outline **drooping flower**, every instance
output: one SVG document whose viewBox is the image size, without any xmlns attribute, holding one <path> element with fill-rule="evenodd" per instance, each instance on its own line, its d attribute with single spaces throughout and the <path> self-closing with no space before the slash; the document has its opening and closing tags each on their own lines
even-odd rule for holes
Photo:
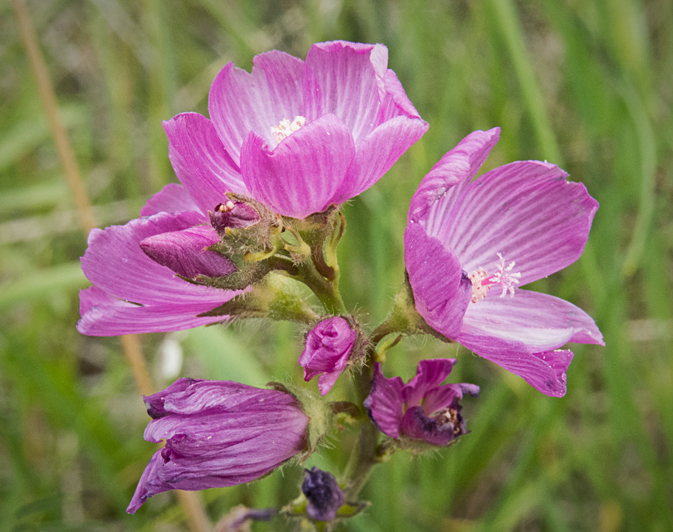
<svg viewBox="0 0 673 532">
<path fill-rule="evenodd" d="M 566 181 L 567 174 L 555 165 L 538 161 L 521 161 L 502 166 L 473 179 L 499 138 L 499 127 L 488 131 L 474 131 L 442 158 L 423 179 L 411 201 L 405 237 L 405 263 L 417 311 L 433 329 L 524 379 L 541 392 L 551 396 L 563 396 L 566 391 L 566 371 L 573 355 L 569 350 L 558 350 L 567 342 L 603 344 L 602 336 L 594 322 L 584 311 L 565 301 L 549 295 L 518 289 L 523 285 L 552 274 L 577 260 L 582 254 L 598 204 L 587 192 L 583 184 Z"/>
<path fill-rule="evenodd" d="M 212 83 L 209 99 L 210 120 L 196 113 L 180 114 L 163 124 L 169 140 L 169 155 L 174 169 L 184 188 L 201 208 L 210 209 L 222 201 L 226 191 L 251 197 L 284 216 L 303 218 L 315 212 L 323 212 L 332 204 L 340 204 L 372 186 L 412 144 L 420 138 L 428 127 L 411 104 L 394 72 L 387 68 L 387 47 L 378 45 L 334 41 L 312 45 L 304 61 L 279 51 L 272 51 L 254 57 L 251 74 L 228 63 Z"/>
<path fill-rule="evenodd" d="M 127 511 L 133 514 L 151 496 L 173 489 L 196 490 L 241 484 L 260 478 L 308 448 L 308 429 L 309 419 L 294 396 L 283 391 L 257 388 L 229 381 L 208 381 L 181 378 L 163 391 L 144 398 L 148 413 L 152 418 L 145 431 L 145 440 L 157 443 L 164 439 L 167 445 L 153 455 L 140 480 Z"/>
<path fill-rule="evenodd" d="M 353 329 L 345 318 L 335 316 L 319 322 L 307 335 L 304 349 L 299 359 L 299 365 L 304 368 L 304 381 L 310 381 L 314 376 L 319 375 L 319 389 L 322 396 L 326 395 L 331 389 L 339 376 L 347 365 L 357 338 L 357 331 Z"/>
<path fill-rule="evenodd" d="M 344 501 L 344 494 L 337 482 L 336 478 L 331 473 L 321 470 L 314 466 L 312 469 L 305 469 L 306 476 L 302 484 L 302 491 L 308 502 L 306 510 L 307 514 L 313 519 L 317 521 L 330 521 L 335 518 L 339 509 L 342 505 Z"/>
<path fill-rule="evenodd" d="M 380 363 L 376 362 L 374 366 L 374 377 L 370 394 L 364 403 L 370 417 L 380 431 L 395 439 L 408 438 L 439 446 L 446 445 L 456 438 L 467 433 L 459 402 L 465 394 L 479 396 L 479 387 L 472 384 L 451 384 L 441 385 L 451 372 L 456 359 L 430 359 L 419 361 L 416 375 L 405 385 L 400 377 L 387 378 L 383 375 Z"/>
</svg>

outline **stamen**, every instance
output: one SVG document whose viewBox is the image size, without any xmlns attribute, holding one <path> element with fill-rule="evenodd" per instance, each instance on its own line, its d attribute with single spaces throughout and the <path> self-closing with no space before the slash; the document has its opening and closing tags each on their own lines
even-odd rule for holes
<svg viewBox="0 0 673 532">
<path fill-rule="evenodd" d="M 271 128 L 271 132 L 275 139 L 277 144 L 279 143 L 291 134 L 296 131 L 300 129 L 306 122 L 306 118 L 302 116 L 296 116 L 292 122 L 287 119 L 282 119 L 278 126 Z"/>
<path fill-rule="evenodd" d="M 511 273 L 515 264 L 514 260 L 505 266 L 505 260 L 501 253 L 497 253 L 500 262 L 497 266 L 497 270 L 493 275 L 489 276 L 486 270 L 481 267 L 470 275 L 469 277 L 473 285 L 473 291 L 471 301 L 474 303 L 486 297 L 487 291 L 494 285 L 498 285 L 502 286 L 502 292 L 500 297 L 504 297 L 509 291 L 510 297 L 514 297 L 515 285 L 519 284 L 521 275 L 519 272 Z"/>
</svg>

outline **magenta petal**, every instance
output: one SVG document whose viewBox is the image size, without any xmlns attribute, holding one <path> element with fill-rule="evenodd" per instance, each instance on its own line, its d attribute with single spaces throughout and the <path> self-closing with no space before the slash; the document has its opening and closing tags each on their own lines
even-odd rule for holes
<svg viewBox="0 0 673 532">
<path fill-rule="evenodd" d="M 583 251 L 598 204 L 587 192 L 583 184 L 565 181 L 566 173 L 554 165 L 536 161 L 521 161 L 502 166 L 481 176 L 468 188 L 448 219 L 444 220 L 447 237 L 445 243 L 455 251 L 468 273 L 482 267 L 489 271 L 498 260 L 497 253 L 501 253 L 507 262 L 515 261 L 515 271 L 521 273 L 521 286 L 547 276 L 575 262 Z"/>
<path fill-rule="evenodd" d="M 378 126 L 386 121 L 399 116 L 406 116 L 410 118 L 420 118 L 419 114 L 407 96 L 394 71 L 388 68 L 384 78 L 384 85 L 385 95 L 379 109 L 379 113 L 376 125 Z"/>
<path fill-rule="evenodd" d="M 169 157 L 178 178 L 204 214 L 226 199 L 225 192 L 247 193 L 238 166 L 232 159 L 219 138 L 211 121 L 197 113 L 184 113 L 162 123 L 169 140 Z"/>
<path fill-rule="evenodd" d="M 304 68 L 304 62 L 278 50 L 256 56 L 253 60 L 252 74 L 235 67 L 231 62 L 221 70 L 211 86 L 209 98 L 209 112 L 219 136 L 235 162 L 240 165 L 242 145 L 252 130 L 267 141 L 272 141 L 271 128 L 276 126 L 284 119 L 292 120 L 297 116 L 302 114 L 302 91 Z"/>
<path fill-rule="evenodd" d="M 380 363 L 376 362 L 374 365 L 374 376 L 370 394 L 363 403 L 370 417 L 380 431 L 393 438 L 399 438 L 399 428 L 403 413 L 403 403 L 401 394 L 404 383 L 400 377 L 396 377 L 389 379 L 385 378 L 382 372 Z"/>
<path fill-rule="evenodd" d="M 313 44 L 306 57 L 306 75 L 304 89 L 304 115 L 309 121 L 326 114 L 334 114 L 340 118 L 352 132 L 357 147 L 375 126 L 381 101 L 384 95 L 384 80 L 387 63 L 387 49 L 382 45 L 374 45 L 336 41 L 324 43 Z"/>
<path fill-rule="evenodd" d="M 422 398 L 431 390 L 438 387 L 450 374 L 457 359 L 427 359 L 419 361 L 416 374 L 402 390 L 402 396 L 405 403 L 408 407 L 420 404 Z"/>
<path fill-rule="evenodd" d="M 140 212 L 140 216 L 149 216 L 163 212 L 171 213 L 182 211 L 195 211 L 199 212 L 199 208 L 187 191 L 179 184 L 170 183 L 162 188 L 162 190 L 152 196 Z"/>
<path fill-rule="evenodd" d="M 472 298 L 472 282 L 463 273 L 460 263 L 452 251 L 444 248 L 438 240 L 427 235 L 419 224 L 409 223 L 405 233 L 405 263 L 414 297 L 416 309 L 430 326 L 445 336 L 453 338 L 459 333 L 464 314 Z"/>
<path fill-rule="evenodd" d="M 304 218 L 310 214 L 325 211 L 341 184 L 355 152 L 352 136 L 343 123 L 335 115 L 325 115 L 288 136 L 270 151 L 264 139 L 255 133 L 250 134 L 243 147 L 241 157 L 241 167 L 246 185 L 255 199 L 270 206 L 280 214 L 297 218 Z"/>
<path fill-rule="evenodd" d="M 422 405 L 425 412 L 429 416 L 440 410 L 450 407 L 455 401 L 463 398 L 463 394 L 469 392 L 470 395 L 478 396 L 479 392 L 479 387 L 475 385 L 464 383 L 459 384 L 446 384 L 430 390 L 424 395 Z"/>
<path fill-rule="evenodd" d="M 82 317 L 77 324 L 77 330 L 82 334 L 93 336 L 112 336 L 151 332 L 167 332 L 192 328 L 225 320 L 227 316 L 205 317 L 198 317 L 198 315 L 213 309 L 242 292 L 221 292 L 222 295 L 216 303 L 209 300 L 200 300 L 196 296 L 194 303 L 184 302 L 178 304 L 162 303 L 146 306 L 141 306 L 115 298 L 100 288 L 94 286 L 80 292 L 80 307 Z"/>
<path fill-rule="evenodd" d="M 159 234 L 143 239 L 140 243 L 141 249 L 156 262 L 187 278 L 195 278 L 199 275 L 210 277 L 221 277 L 233 273 L 236 269 L 232 262 L 219 253 L 205 249 L 220 241 L 218 234 L 209 226 L 198 226 L 179 231 Z"/>
<path fill-rule="evenodd" d="M 411 200 L 408 216 L 408 221 L 421 222 L 430 236 L 434 236 L 444 243 L 449 224 L 447 220 L 456 218 L 451 216 L 457 198 L 460 192 L 466 188 L 477 173 L 493 148 L 498 141 L 500 133 L 500 128 L 494 128 L 488 131 L 476 131 L 467 136 L 455 147 L 444 155 L 423 179 Z"/>
<path fill-rule="evenodd" d="M 523 290 L 517 290 L 514 297 L 500 297 L 496 294 L 489 293 L 485 299 L 469 306 L 464 318 L 464 330 L 469 330 L 471 334 L 502 338 L 507 341 L 516 341 L 524 344 L 526 352 L 535 353 L 557 349 L 569 342 L 596 344 L 604 345 L 603 336 L 592 318 L 579 308 L 564 300 L 546 294 Z"/>
<path fill-rule="evenodd" d="M 495 337 L 488 337 L 476 335 L 469 330 L 460 335 L 457 340 L 467 348 L 479 355 L 499 365 L 505 369 L 521 377 L 527 382 L 545 395 L 556 397 L 563 397 L 566 392 L 566 372 L 574 354 L 568 350 L 557 350 L 539 353 L 529 353 L 523 345 L 514 341 L 510 341 Z"/>
<path fill-rule="evenodd" d="M 428 124 L 419 118 L 409 118 L 405 116 L 399 116 L 388 121 L 378 127 L 365 138 L 358 148 L 354 159 L 349 168 L 343 184 L 340 188 L 338 196 L 334 198 L 333 202 L 339 204 L 359 194 L 373 185 L 382 177 L 407 149 L 417 141 L 427 130 Z"/>
</svg>

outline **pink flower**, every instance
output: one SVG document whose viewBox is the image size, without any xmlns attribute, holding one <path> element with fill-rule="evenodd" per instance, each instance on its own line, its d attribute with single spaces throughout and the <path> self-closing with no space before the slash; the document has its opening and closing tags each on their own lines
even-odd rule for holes
<svg viewBox="0 0 673 532">
<path fill-rule="evenodd" d="M 340 204 L 372 186 L 427 129 L 427 124 L 421 119 L 406 95 L 394 72 L 387 68 L 387 50 L 386 46 L 336 41 L 312 45 L 304 61 L 279 51 L 268 52 L 254 57 L 252 73 L 237 68 L 231 63 L 224 67 L 212 84 L 209 100 L 210 120 L 196 113 L 181 114 L 163 124 L 169 139 L 169 156 L 177 175 L 185 189 L 199 206 L 211 210 L 222 201 L 225 192 L 235 192 L 255 199 L 282 215 L 298 218 L 325 211 L 331 204 Z"/>
<path fill-rule="evenodd" d="M 405 261 L 416 309 L 432 328 L 483 357 L 520 376 L 541 392 L 551 396 L 563 396 L 566 391 L 566 371 L 573 355 L 569 350 L 557 350 L 568 342 L 603 344 L 602 335 L 591 318 L 579 308 L 563 300 L 544 294 L 518 289 L 523 285 L 547 276 L 575 262 L 582 254 L 598 204 L 580 183 L 566 182 L 566 172 L 551 164 L 537 161 L 519 161 L 492 170 L 472 181 L 499 137 L 499 127 L 486 132 L 474 131 L 443 157 L 423 179 L 411 201 L 405 238 Z"/>
<path fill-rule="evenodd" d="M 353 330 L 347 320 L 339 316 L 335 316 L 322 321 L 315 326 L 307 335 L 304 349 L 299 359 L 299 365 L 304 367 L 304 380 L 308 382 L 315 376 L 319 374 L 319 389 L 322 396 L 326 395 L 331 389 L 349 361 L 357 336 L 357 331 Z"/>
<path fill-rule="evenodd" d="M 252 481 L 265 475 L 308 448 L 307 429 L 309 421 L 295 397 L 279 390 L 260 389 L 229 381 L 208 381 L 182 378 L 178 380 L 167 389 L 144 398 L 148 413 L 152 418 L 145 431 L 145 440 L 158 443 L 165 438 L 167 445 L 153 455 L 141 478 L 127 511 L 134 514 L 149 497 L 172 489 L 195 490 L 236 485 Z"/>
<path fill-rule="evenodd" d="M 404 437 L 440 446 L 446 445 L 459 436 L 467 433 L 465 422 L 461 414 L 462 407 L 459 403 L 464 394 L 479 396 L 479 386 L 464 383 L 440 385 L 451 372 L 456 359 L 433 359 L 419 361 L 416 376 L 405 385 L 400 377 L 387 378 L 383 375 L 380 363 L 376 362 L 374 366 L 374 377 L 370 394 L 363 403 L 370 417 L 379 430 L 392 438 L 398 439 Z"/>
</svg>

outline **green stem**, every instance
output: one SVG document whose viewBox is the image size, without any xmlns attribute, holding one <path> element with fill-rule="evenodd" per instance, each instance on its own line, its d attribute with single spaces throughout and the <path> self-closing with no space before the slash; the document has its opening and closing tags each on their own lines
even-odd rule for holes
<svg viewBox="0 0 673 532">
<path fill-rule="evenodd" d="M 327 311 L 332 314 L 346 314 L 348 313 L 339 292 L 337 279 L 331 281 L 322 276 L 316 267 L 312 260 L 307 260 L 298 265 L 299 274 L 294 278 L 306 284 L 311 289 L 321 302 Z"/>
</svg>

